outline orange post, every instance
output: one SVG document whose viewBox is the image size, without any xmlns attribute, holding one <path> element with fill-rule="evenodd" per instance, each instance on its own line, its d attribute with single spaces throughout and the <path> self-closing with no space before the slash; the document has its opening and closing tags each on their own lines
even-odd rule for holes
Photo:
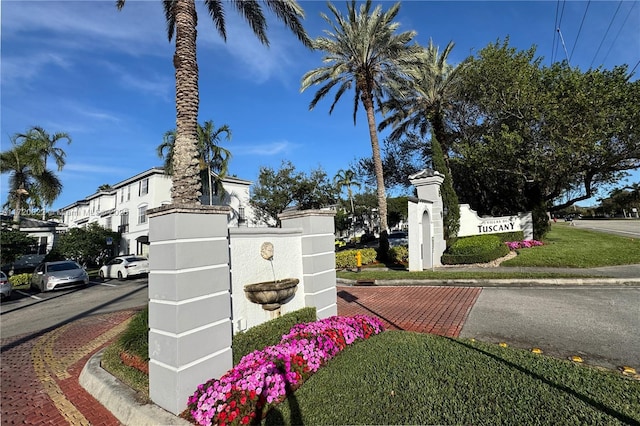
<svg viewBox="0 0 640 426">
<path fill-rule="evenodd" d="M 362 258 L 361 251 L 358 250 L 356 253 L 356 261 L 357 271 L 359 272 L 361 271 L 362 263 Z"/>
</svg>

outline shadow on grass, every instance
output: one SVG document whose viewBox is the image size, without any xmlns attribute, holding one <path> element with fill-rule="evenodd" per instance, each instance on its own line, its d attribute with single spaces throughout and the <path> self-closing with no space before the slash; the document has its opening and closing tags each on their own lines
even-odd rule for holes
<svg viewBox="0 0 640 426">
<path fill-rule="evenodd" d="M 519 365 L 472 345 L 459 340 L 447 337 L 447 339 L 456 344 L 464 346 L 469 349 L 476 351 L 482 354 L 521 372 L 563 392 L 569 394 L 590 405 L 596 409 L 609 415 L 626 424 L 633 425 L 640 425 L 639 421 L 601 403 L 588 396 L 578 392 L 574 389 L 560 383 L 554 382 L 543 376 Z"/>
</svg>

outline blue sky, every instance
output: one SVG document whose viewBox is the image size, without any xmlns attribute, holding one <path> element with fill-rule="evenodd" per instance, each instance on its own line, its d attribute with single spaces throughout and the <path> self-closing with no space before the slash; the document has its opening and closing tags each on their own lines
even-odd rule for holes
<svg viewBox="0 0 640 426">
<path fill-rule="evenodd" d="M 128 1 L 122 11 L 117 12 L 114 1 L 1 1 L 1 150 L 10 148 L 10 136 L 37 124 L 50 132 L 69 132 L 74 142 L 61 145 L 67 153 L 67 165 L 59 175 L 65 188 L 53 207 L 58 209 L 95 192 L 99 184 L 115 183 L 162 163 L 155 153 L 165 131 L 175 128 L 173 46 L 167 39 L 162 6 L 160 0 Z M 212 119 L 217 126 L 227 124 L 233 132 L 232 142 L 222 144 L 233 153 L 229 172 L 247 180 L 256 180 L 261 166 L 279 167 L 283 160 L 291 160 L 298 170 L 307 172 L 320 166 L 332 177 L 339 169 L 346 168 L 356 159 L 372 154 L 364 114 L 361 107 L 355 127 L 352 118 L 352 94 L 345 96 L 332 115 L 328 114 L 332 94 L 312 111 L 307 110 L 315 91 L 300 92 L 300 79 L 305 72 L 321 65 L 322 53 L 307 50 L 277 20 L 269 19 L 270 48 L 263 48 L 234 10 L 227 10 L 227 44 L 222 41 L 199 3 L 198 52 L 200 79 L 200 123 Z M 397 19 L 403 30 L 417 30 L 417 41 L 425 46 L 431 37 L 437 45 L 456 44 L 449 61 L 455 64 L 494 41 L 510 36 L 510 44 L 522 50 L 536 45 L 546 64 L 567 58 L 556 29 L 559 25 L 572 66 L 609 68 L 626 63 L 640 75 L 640 2 L 626 1 L 448 1 L 404 1 Z M 319 12 L 329 13 L 325 1 L 300 1 L 307 15 L 304 24 L 310 37 L 318 37 L 326 27 Z M 6 199 L 6 174 L 2 178 L 2 204 Z M 333 3 L 344 12 L 345 1 L 337 1 Z M 373 2 L 388 9 L 392 2 Z M 630 181 L 640 181 L 640 173 L 635 172 Z"/>
</svg>

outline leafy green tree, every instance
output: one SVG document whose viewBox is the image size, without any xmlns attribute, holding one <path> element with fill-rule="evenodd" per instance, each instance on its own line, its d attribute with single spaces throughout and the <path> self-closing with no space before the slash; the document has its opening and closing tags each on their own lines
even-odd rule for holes
<svg viewBox="0 0 640 426">
<path fill-rule="evenodd" d="M 596 69 L 584 72 L 560 62 L 545 69 L 533 48 L 522 52 L 510 47 L 507 42 L 491 44 L 470 59 L 462 74 L 463 94 L 457 105 L 454 123 L 460 130 L 451 167 L 458 196 L 471 204 L 481 214 L 511 214 L 518 211 L 532 211 L 534 215 L 534 234 L 539 239 L 548 226 L 547 213 L 562 210 L 576 202 L 593 197 L 601 189 L 619 180 L 628 171 L 640 166 L 640 139 L 636 130 L 640 124 L 640 81 L 630 82 L 626 64 L 609 70 Z"/>
<path fill-rule="evenodd" d="M 321 15 L 332 29 L 325 31 L 326 36 L 316 38 L 313 42 L 313 47 L 317 50 L 323 51 L 326 55 L 323 59 L 324 66 L 307 72 L 302 78 L 301 91 L 317 85 L 321 86 L 310 103 L 310 110 L 333 89 L 337 89 L 329 111 L 331 113 L 343 94 L 353 88 L 354 92 L 354 106 L 353 117 L 355 125 L 358 106 L 361 102 L 366 112 L 375 172 L 381 231 L 380 246 L 379 253 L 388 253 L 388 234 L 386 192 L 375 117 L 375 105 L 380 106 L 385 96 L 403 84 L 409 69 L 423 51 L 420 47 L 409 44 L 416 35 L 415 30 L 396 34 L 399 24 L 393 21 L 399 12 L 400 3 L 393 4 L 385 13 L 379 6 L 371 10 L 372 2 L 368 0 L 356 11 L 356 1 L 347 2 L 347 17 L 343 16 L 332 3 L 327 3 L 335 21 L 334 23 L 325 13 Z"/>
<path fill-rule="evenodd" d="M 446 164 L 444 155 L 438 140 L 434 134 L 431 139 L 432 152 L 433 152 L 432 160 L 433 168 L 444 175 L 444 179 L 440 189 L 444 210 L 443 218 L 444 236 L 447 241 L 448 246 L 454 243 L 459 231 L 460 221 L 460 211 L 458 198 L 454 189 L 450 171 Z"/>
<path fill-rule="evenodd" d="M 55 259 L 59 258 L 72 259 L 85 266 L 95 266 L 102 263 L 113 254 L 113 245 L 120 241 L 120 234 L 107 229 L 96 223 L 91 223 L 85 228 L 72 228 L 61 234 L 52 251 L 47 257 L 49 259 Z M 111 239 L 112 245 L 107 244 L 107 239 Z"/>
<path fill-rule="evenodd" d="M 41 151 L 26 143 L 19 143 L 16 135 L 11 139 L 12 148 L 0 154 L 0 173 L 9 173 L 9 187 L 7 204 L 14 212 L 14 228 L 18 229 L 24 205 L 29 200 L 50 205 L 60 194 L 62 190 L 62 184 L 53 171 L 46 169 Z"/>
<path fill-rule="evenodd" d="M 5 264 L 11 263 L 16 260 L 19 256 L 30 253 L 32 248 L 37 245 L 37 239 L 28 235 L 23 232 L 9 228 L 3 227 L 0 233 L 0 245 L 2 249 L 0 252 L 0 263 Z"/>
<path fill-rule="evenodd" d="M 198 66 L 196 56 L 196 36 L 197 16 L 195 0 L 166 0 L 162 2 L 166 19 L 168 40 L 171 41 L 175 35 L 175 53 L 173 58 L 176 80 L 176 131 L 173 161 L 173 170 L 172 201 L 179 205 L 198 205 L 201 192 L 200 170 L 197 152 L 198 134 L 197 124 L 199 107 Z M 311 43 L 299 20 L 304 17 L 302 8 L 293 0 L 284 1 L 264 1 L 267 8 L 293 32 L 296 37 L 310 48 Z M 267 24 L 260 4 L 255 1 L 234 1 L 230 2 L 247 22 L 261 43 L 268 46 L 269 42 L 266 34 Z M 211 19 L 219 35 L 226 41 L 226 21 L 225 9 L 221 0 L 203 0 Z M 116 5 L 119 10 L 124 6 L 126 0 L 116 0 Z"/>
<path fill-rule="evenodd" d="M 257 218 L 266 222 L 280 224 L 278 215 L 287 209 L 294 206 L 301 210 L 322 208 L 334 204 L 337 195 L 334 187 L 328 179 L 326 173 L 320 168 L 311 171 L 308 175 L 297 171 L 291 162 L 285 160 L 277 171 L 270 167 L 261 167 L 257 184 L 252 187 L 251 203 L 255 208 Z"/>
</svg>

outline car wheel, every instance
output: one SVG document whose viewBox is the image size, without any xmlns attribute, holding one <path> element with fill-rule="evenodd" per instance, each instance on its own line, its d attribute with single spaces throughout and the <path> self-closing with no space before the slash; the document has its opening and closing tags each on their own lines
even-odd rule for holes
<svg viewBox="0 0 640 426">
<path fill-rule="evenodd" d="M 124 279 L 121 271 L 118 271 L 117 275 L 118 279 L 118 280 L 122 280 Z"/>
<path fill-rule="evenodd" d="M 35 293 L 39 293 L 41 291 L 39 286 L 32 283 L 30 285 L 30 290 L 34 292 Z"/>
<path fill-rule="evenodd" d="M 99 276 L 102 280 L 103 279 L 105 278 L 104 273 L 101 269 L 99 272 Z"/>
</svg>

